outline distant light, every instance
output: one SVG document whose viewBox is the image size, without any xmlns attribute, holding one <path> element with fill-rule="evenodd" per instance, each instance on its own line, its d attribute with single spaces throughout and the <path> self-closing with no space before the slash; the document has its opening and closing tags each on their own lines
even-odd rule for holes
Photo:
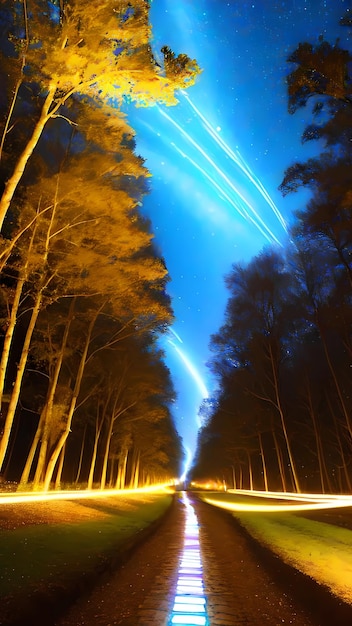
<svg viewBox="0 0 352 626">
<path fill-rule="evenodd" d="M 220 132 L 222 130 L 220 126 L 217 126 L 216 129 L 217 132 Z"/>
</svg>

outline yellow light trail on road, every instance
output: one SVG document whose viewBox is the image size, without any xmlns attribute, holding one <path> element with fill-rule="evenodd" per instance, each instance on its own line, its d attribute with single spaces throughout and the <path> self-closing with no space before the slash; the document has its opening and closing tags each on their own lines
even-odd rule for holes
<svg viewBox="0 0 352 626">
<path fill-rule="evenodd" d="M 66 491 L 44 492 L 27 492 L 19 494 L 10 494 L 4 493 L 0 494 L 0 505 L 6 504 L 27 503 L 60 500 L 87 499 L 92 498 L 98 498 L 116 496 L 123 496 L 127 497 L 130 495 L 139 494 L 143 495 L 149 493 L 173 489 L 170 483 L 164 483 L 156 485 L 134 489 L 115 490 L 115 489 L 102 490 Z"/>
<path fill-rule="evenodd" d="M 312 493 L 283 492 L 255 490 L 248 490 L 240 489 L 236 490 L 232 489 L 228 489 L 227 492 L 233 494 L 244 495 L 267 498 L 293 500 L 304 501 L 308 500 L 315 501 L 317 500 L 322 501 L 347 499 L 351 499 L 352 504 L 352 496 L 345 494 L 334 494 Z"/>
<path fill-rule="evenodd" d="M 284 500 L 297 501 L 300 503 L 274 504 L 262 504 L 235 502 L 228 502 L 219 499 L 206 497 L 204 501 L 215 506 L 231 511 L 246 512 L 280 512 L 309 511 L 340 508 L 352 507 L 352 496 L 333 494 L 322 494 L 275 492 L 269 492 L 245 490 L 229 490 L 228 493 L 261 498 L 266 498 Z"/>
</svg>

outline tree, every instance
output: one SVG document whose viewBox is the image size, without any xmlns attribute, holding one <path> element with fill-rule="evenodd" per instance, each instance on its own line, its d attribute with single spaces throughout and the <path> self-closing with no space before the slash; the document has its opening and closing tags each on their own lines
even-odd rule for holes
<svg viewBox="0 0 352 626">
<path fill-rule="evenodd" d="M 12 15 L 13 25 L 11 40 L 14 44 L 14 72 L 18 74 L 19 58 L 21 68 L 16 97 L 20 99 L 22 88 L 34 87 L 36 113 L 31 133 L 24 141 L 7 180 L 0 202 L 0 228 L 4 220 L 18 184 L 49 120 L 66 119 L 68 123 L 72 123 L 66 108 L 72 98 L 92 100 L 106 106 L 113 101 L 118 107 L 125 97 L 145 107 L 156 102 L 176 104 L 175 89 L 191 86 L 199 70 L 197 63 L 182 54 L 179 62 L 162 70 L 155 62 L 149 45 L 150 31 L 148 20 L 148 3 L 144 0 L 135 0 L 131 3 L 118 0 L 94 0 L 87 12 L 85 2 L 78 0 L 68 3 L 62 2 L 59 7 L 44 0 L 27 0 L 23 3 L 15 2 Z M 15 122 L 15 101 L 10 104 L 8 117 L 3 133 L 4 138 Z"/>
<path fill-rule="evenodd" d="M 287 77 L 289 104 L 289 112 L 293 113 L 300 107 L 305 106 L 309 98 L 316 95 L 323 95 L 352 105 L 352 89 L 349 77 L 349 64 L 352 58 L 349 51 L 341 49 L 337 43 L 332 45 L 323 39 L 315 46 L 306 42 L 299 44 L 295 51 L 289 55 L 288 62 L 293 63 L 297 66 Z"/>
<path fill-rule="evenodd" d="M 215 358 L 212 365 L 220 378 L 221 390 L 219 398 L 220 410 L 233 414 L 233 429 L 237 432 L 236 421 L 244 419 L 246 429 L 240 428 L 250 448 L 254 444 L 249 439 L 254 437 L 256 449 L 260 448 L 263 460 L 261 433 L 272 431 L 272 422 L 277 423 L 278 419 L 292 473 L 294 487 L 299 491 L 299 481 L 293 449 L 288 427 L 288 419 L 284 388 L 285 380 L 285 363 L 288 357 L 288 348 L 294 327 L 296 300 L 294 279 L 287 269 L 283 258 L 274 250 L 267 250 L 250 262 L 247 267 L 235 266 L 225 281 L 231 293 L 226 309 L 225 322 L 216 335 L 212 337 L 212 348 L 215 352 Z"/>
</svg>

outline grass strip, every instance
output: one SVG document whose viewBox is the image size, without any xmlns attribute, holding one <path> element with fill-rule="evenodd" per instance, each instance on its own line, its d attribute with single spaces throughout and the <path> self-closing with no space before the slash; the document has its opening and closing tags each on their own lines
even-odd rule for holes
<svg viewBox="0 0 352 626">
<path fill-rule="evenodd" d="M 283 560 L 327 587 L 336 595 L 348 603 L 352 603 L 352 531 L 347 529 L 322 522 L 304 518 L 292 513 L 273 514 L 243 513 L 233 514 L 253 537 L 269 546 L 271 550 L 280 556 Z"/>
<path fill-rule="evenodd" d="M 102 567 L 105 562 L 116 557 L 126 547 L 126 543 L 164 514 L 171 503 L 172 496 L 167 494 L 159 495 L 155 494 L 141 497 L 132 497 L 121 499 L 112 497 L 104 501 L 85 502 L 84 505 L 92 508 L 92 518 L 86 521 L 63 523 L 32 525 L 12 530 L 0 531 L 0 598 L 36 591 L 42 588 L 69 586 L 73 581 L 86 576 Z M 82 504 L 75 501 L 78 510 Z M 99 513 L 98 519 L 93 518 Z"/>
</svg>

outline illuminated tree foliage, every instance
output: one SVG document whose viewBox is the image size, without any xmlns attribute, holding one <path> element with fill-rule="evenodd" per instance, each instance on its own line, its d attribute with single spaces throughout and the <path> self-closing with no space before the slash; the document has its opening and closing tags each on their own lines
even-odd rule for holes
<svg viewBox="0 0 352 626">
<path fill-rule="evenodd" d="M 181 448 L 167 408 L 173 397 L 169 374 L 154 343 L 173 318 L 166 290 L 168 272 L 153 246 L 150 224 L 138 213 L 148 174 L 140 157 L 135 156 L 133 134 L 118 107 L 126 99 L 145 107 L 156 102 L 176 104 L 175 89 L 190 87 L 199 71 L 197 64 L 183 54 L 176 57 L 168 48 L 164 50 L 165 68 L 161 68 L 154 60 L 149 43 L 148 2 L 96 2 L 88 11 L 82 2 L 54 4 L 34 1 L 3 4 L 1 18 L 9 38 L 2 49 L 6 98 L 0 102 L 4 117 L 1 146 L 2 208 L 3 236 L 0 243 L 1 299 L 3 346 L 0 368 L 0 393 L 3 403 L 0 469 L 46 489 L 54 478 L 58 485 L 74 462 L 70 436 L 81 451 L 77 479 L 124 484 L 132 471 L 126 456 L 138 455 L 138 472 L 134 469 L 134 483 L 143 475 L 148 477 L 147 462 L 155 475 L 171 476 L 177 465 Z M 146 448 L 136 445 L 138 425 L 147 421 L 158 442 L 159 420 L 168 425 L 169 436 L 162 435 L 151 464 Z M 84 450 L 85 439 L 90 440 L 95 430 L 93 449 L 86 445 L 90 468 Z M 139 366 L 131 373 L 132 357 Z M 80 409 L 95 405 L 91 414 Z M 153 356 L 153 365 L 141 355 Z M 112 459 L 119 460 L 113 472 Z M 124 457 L 124 479 L 120 475 Z"/>
<path fill-rule="evenodd" d="M 210 365 L 219 382 L 219 389 L 207 412 L 207 423 L 200 434 L 198 456 L 193 471 L 193 478 L 199 480 L 215 477 L 237 487 L 293 489 L 305 488 L 324 491 L 350 491 L 352 487 L 352 403 L 351 392 L 352 336 L 352 199 L 351 158 L 352 100 L 351 53 L 321 40 L 317 46 L 302 42 L 287 60 L 296 66 L 287 78 L 290 114 L 311 101 L 313 121 L 304 132 L 303 141 L 321 139 L 324 153 L 303 163 L 295 163 L 287 169 L 281 187 L 282 193 L 296 192 L 302 185 L 310 189 L 311 197 L 305 208 L 296 212 L 296 221 L 291 233 L 291 243 L 283 253 L 268 249 L 244 266 L 235 266 L 226 280 L 230 293 L 224 324 L 210 342 L 214 355 Z"/>
<path fill-rule="evenodd" d="M 106 105 L 113 101 L 118 106 L 124 100 L 133 101 L 142 106 L 147 106 L 156 102 L 176 104 L 175 89 L 191 86 L 199 70 L 197 63 L 184 55 L 162 68 L 154 61 L 150 45 L 150 28 L 148 20 L 149 3 L 144 0 L 135 0 L 131 3 L 124 0 L 95 0 L 90 3 L 88 12 L 86 3 L 81 0 L 53 4 L 44 0 L 24 0 L 12 3 L 12 21 L 9 38 L 13 48 L 13 66 L 10 80 L 13 93 L 3 133 L 3 148 L 5 155 L 9 141 L 7 137 L 16 122 L 16 108 L 24 89 L 31 89 L 37 96 L 34 103 L 35 109 L 30 130 L 27 117 L 26 137 L 15 160 L 11 164 L 0 203 L 0 226 L 1 228 L 17 186 L 49 120 L 65 119 L 69 125 L 72 121 L 65 108 L 73 98 L 87 98 L 97 103 Z M 172 54 L 167 47 L 166 59 Z"/>
</svg>

